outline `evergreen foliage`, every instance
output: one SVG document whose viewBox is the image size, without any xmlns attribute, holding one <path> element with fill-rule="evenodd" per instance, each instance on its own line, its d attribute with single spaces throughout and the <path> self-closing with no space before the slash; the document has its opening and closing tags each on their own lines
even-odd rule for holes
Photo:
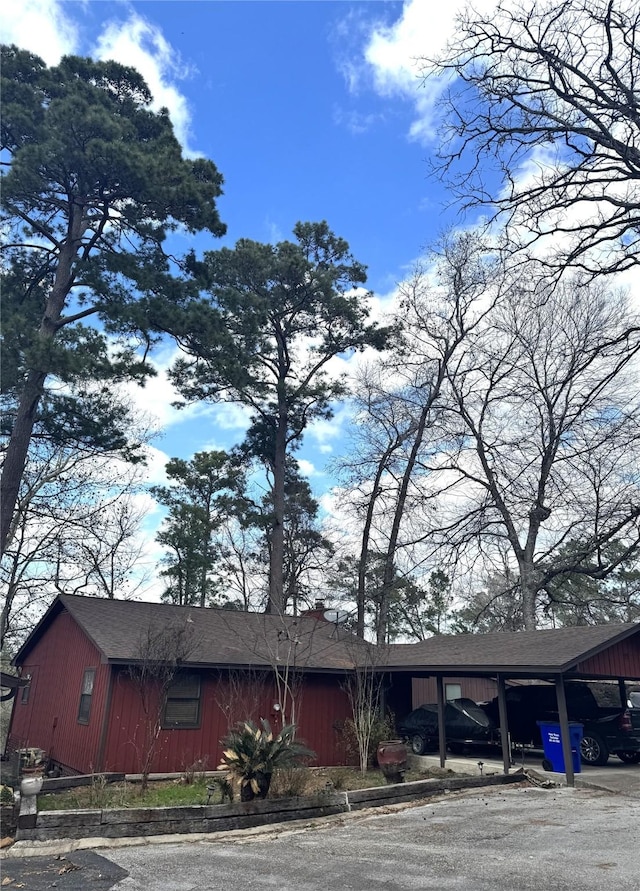
<svg viewBox="0 0 640 891">
<path fill-rule="evenodd" d="M 2 223 L 5 235 L 2 270 L 5 308 L 3 398 L 10 420 L 9 442 L 3 466 L 1 546 L 4 550 L 34 428 L 39 424 L 49 436 L 83 436 L 111 447 L 118 443 L 117 418 L 101 402 L 89 399 L 84 387 L 87 381 L 144 380 L 151 372 L 145 358 L 168 302 L 181 300 L 189 287 L 186 266 L 164 252 L 163 245 L 169 233 L 207 231 L 216 236 L 225 233 L 214 202 L 221 193 L 222 178 L 212 161 L 184 158 L 166 110 L 152 112 L 150 91 L 138 71 L 118 64 L 68 56 L 51 69 L 39 58 L 14 46 L 2 47 L 2 152 L 8 160 L 2 179 Z M 63 385 L 62 393 L 47 388 L 52 379 Z"/>
</svg>

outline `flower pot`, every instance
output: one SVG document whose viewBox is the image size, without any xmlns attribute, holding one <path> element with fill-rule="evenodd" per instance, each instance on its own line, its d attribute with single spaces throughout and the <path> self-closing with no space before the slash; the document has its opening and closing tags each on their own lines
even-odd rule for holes
<svg viewBox="0 0 640 891">
<path fill-rule="evenodd" d="M 259 790 L 256 796 L 257 798 L 264 799 L 267 797 L 270 787 L 273 774 L 269 773 L 260 772 L 255 775 L 259 786 Z"/>
<path fill-rule="evenodd" d="M 255 798 L 260 799 L 264 799 L 267 797 L 272 778 L 272 773 L 256 772 L 253 777 L 257 783 L 258 787 L 258 791 L 254 792 L 251 782 L 243 783 L 240 788 L 240 801 L 250 801 Z"/>
<path fill-rule="evenodd" d="M 377 758 L 378 764 L 388 784 L 400 783 L 404 781 L 404 775 L 407 768 L 407 750 L 405 745 L 402 740 L 398 739 L 394 740 L 382 741 L 379 745 L 377 751 Z"/>
<path fill-rule="evenodd" d="M 380 742 L 377 751 L 377 760 L 380 767 L 388 765 L 393 765 L 402 768 L 406 768 L 407 762 L 407 749 L 403 741 L 398 739 Z"/>
<path fill-rule="evenodd" d="M 21 780 L 20 791 L 23 796 L 37 795 L 41 791 L 43 784 L 43 778 L 42 774 L 35 774 L 31 775 L 23 775 Z"/>
</svg>

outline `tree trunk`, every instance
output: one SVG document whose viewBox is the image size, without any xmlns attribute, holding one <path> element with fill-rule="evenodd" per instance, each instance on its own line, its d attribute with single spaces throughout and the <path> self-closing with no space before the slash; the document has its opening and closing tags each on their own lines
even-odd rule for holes
<svg viewBox="0 0 640 891">
<path fill-rule="evenodd" d="M 423 438 L 431 406 L 433 402 L 433 393 L 431 393 L 421 413 L 415 433 L 415 437 L 403 476 L 395 507 L 394 516 L 385 560 L 377 634 L 377 644 L 383 644 L 387 642 L 388 607 L 394 580 L 395 564 L 395 557 L 400 526 L 404 513 L 408 488 Z"/>
<path fill-rule="evenodd" d="M 365 627 L 366 581 L 366 573 L 368 561 L 370 535 L 376 501 L 380 492 L 380 485 L 383 474 L 387 467 L 389 459 L 400 443 L 400 437 L 386 449 L 378 464 L 367 509 L 362 538 L 360 556 L 358 564 L 357 613 L 356 635 L 364 639 Z"/>
<path fill-rule="evenodd" d="M 285 476 L 286 457 L 287 416 L 284 395 L 280 399 L 279 413 L 275 436 L 275 443 L 273 473 L 273 521 L 271 531 L 271 540 L 269 574 L 269 599 L 267 612 L 278 614 L 283 614 L 285 605 L 283 593 L 284 555 Z"/>
<path fill-rule="evenodd" d="M 20 398 L 15 421 L 8 444 L 0 482 L 0 555 L 4 554 L 10 538 L 11 526 L 39 405 L 50 368 L 41 367 L 30 370 Z M 59 327 L 59 323 L 66 300 L 73 283 L 73 264 L 80 246 L 85 224 L 82 205 L 71 205 L 67 238 L 61 247 L 54 282 L 48 298 L 39 331 L 40 345 L 39 356 L 46 357 Z"/>
<path fill-rule="evenodd" d="M 520 587 L 521 593 L 523 622 L 525 630 L 531 631 L 536 630 L 537 626 L 536 611 L 536 600 L 538 589 L 537 582 L 538 574 L 532 564 L 522 562 L 519 567 L 520 573 Z"/>
<path fill-rule="evenodd" d="M 21 398 L 8 445 L 2 472 L 0 487 L 1 506 L 0 511 L 0 554 L 3 554 L 10 543 L 12 522 L 27 458 L 30 441 L 40 400 L 44 391 L 44 384 L 47 376 L 45 372 L 32 371 L 28 376 Z"/>
</svg>

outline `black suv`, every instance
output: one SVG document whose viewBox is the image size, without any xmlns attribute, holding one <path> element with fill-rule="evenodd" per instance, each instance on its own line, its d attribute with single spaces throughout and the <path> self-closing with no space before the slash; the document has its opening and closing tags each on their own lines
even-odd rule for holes
<svg viewBox="0 0 640 891">
<path fill-rule="evenodd" d="M 630 709 L 620 703 L 619 691 L 617 685 L 601 685 L 578 681 L 565 682 L 569 721 L 583 724 L 583 736 L 581 746 L 581 758 L 584 763 L 595 765 L 605 765 L 610 754 L 615 754 L 625 763 L 640 763 L 640 709 Z M 541 736 L 537 721 L 559 721 L 555 686 L 551 684 L 532 684 L 509 687 L 506 691 L 508 725 L 512 744 L 530 745 L 537 748 L 542 748 Z M 492 721 L 498 722 L 498 697 L 483 706 Z"/>
</svg>

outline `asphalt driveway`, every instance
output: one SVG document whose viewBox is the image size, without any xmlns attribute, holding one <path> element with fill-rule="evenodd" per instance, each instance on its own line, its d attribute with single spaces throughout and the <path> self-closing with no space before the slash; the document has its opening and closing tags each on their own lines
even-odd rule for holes
<svg viewBox="0 0 640 891">
<path fill-rule="evenodd" d="M 600 891 L 605 886 L 621 891 L 637 891 L 640 872 L 640 799 L 589 790 L 547 790 L 526 786 L 488 788 L 481 793 L 451 794 L 428 804 L 391 813 L 335 820 L 322 827 L 251 836 L 231 842 L 220 839 L 194 845 L 182 844 L 148 848 L 131 848 L 101 853 L 130 874 L 115 886 L 120 891 L 241 891 L 253 888 L 275 888 L 296 891 L 323 889 L 407 891 L 414 889 L 485 891 Z"/>
<path fill-rule="evenodd" d="M 308 824 L 209 836 L 206 840 L 159 843 L 159 839 L 131 847 L 108 847 L 92 852 L 92 859 L 82 864 L 83 851 L 67 854 L 64 863 L 79 865 L 47 880 L 48 884 L 34 884 L 34 857 L 3 861 L 3 875 L 15 872 L 14 885 L 32 891 L 55 887 L 58 891 L 112 888 L 116 891 L 241 891 L 276 888 L 280 891 L 379 891 L 450 891 L 602 891 L 603 887 L 624 891 L 637 891 L 640 872 L 640 797 L 589 789 L 543 788 L 522 784 L 446 795 L 420 806 L 355 813 Z M 18 874 L 20 864 L 28 864 L 32 875 Z"/>
</svg>

